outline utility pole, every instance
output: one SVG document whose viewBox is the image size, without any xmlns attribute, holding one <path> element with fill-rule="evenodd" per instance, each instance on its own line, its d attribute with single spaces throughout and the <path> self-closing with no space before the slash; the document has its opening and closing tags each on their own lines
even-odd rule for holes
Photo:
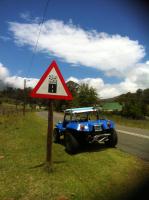
<svg viewBox="0 0 149 200">
<path fill-rule="evenodd" d="M 24 97 L 23 110 L 23 114 L 25 117 L 26 105 L 26 96 L 25 92 L 26 86 L 26 79 L 24 79 Z"/>
</svg>

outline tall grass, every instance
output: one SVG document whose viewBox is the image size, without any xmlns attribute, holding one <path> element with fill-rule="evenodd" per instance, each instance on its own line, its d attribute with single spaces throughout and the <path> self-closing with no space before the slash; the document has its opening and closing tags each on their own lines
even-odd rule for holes
<svg viewBox="0 0 149 200">
<path fill-rule="evenodd" d="M 54 169 L 53 173 L 48 173 L 43 166 L 45 159 L 46 133 L 47 129 L 47 122 L 44 120 L 37 117 L 33 112 L 25 116 L 19 115 L 9 117 L 5 123 L 0 123 L 0 199 L 5 200 L 66 200 L 70 199 L 75 200 L 96 200 L 126 199 L 127 195 L 139 188 L 142 183 L 149 177 L 149 165 L 141 160 L 127 154 L 116 149 L 94 148 L 87 149 L 85 151 L 73 156 L 66 153 L 63 145 L 55 144 L 53 146 L 53 153 Z"/>
</svg>

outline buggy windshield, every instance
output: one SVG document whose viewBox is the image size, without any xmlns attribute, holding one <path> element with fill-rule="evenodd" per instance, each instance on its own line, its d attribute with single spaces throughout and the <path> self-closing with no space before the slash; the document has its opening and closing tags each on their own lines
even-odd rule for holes
<svg viewBox="0 0 149 200">
<path fill-rule="evenodd" d="M 103 116 L 99 116 L 99 114 L 97 110 L 95 111 L 85 112 L 71 113 L 67 112 L 69 113 L 65 113 L 65 117 L 64 120 L 67 121 L 80 121 L 78 122 L 92 120 L 104 119 L 104 118 Z"/>
</svg>

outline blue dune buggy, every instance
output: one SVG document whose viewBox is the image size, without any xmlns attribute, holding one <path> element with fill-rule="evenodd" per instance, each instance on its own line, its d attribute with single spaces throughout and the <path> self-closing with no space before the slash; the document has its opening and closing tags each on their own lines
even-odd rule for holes
<svg viewBox="0 0 149 200">
<path fill-rule="evenodd" d="M 94 143 L 98 142 L 99 143 L 104 142 L 107 146 L 111 147 L 115 147 L 117 143 L 118 139 L 117 134 L 115 130 L 115 126 L 113 122 L 104 118 L 99 115 L 99 111 L 97 108 L 91 107 L 85 107 L 83 108 L 66 109 L 65 111 L 64 118 L 63 122 L 61 122 L 57 123 L 54 129 L 54 142 L 58 144 L 63 136 L 66 149 L 67 152 L 72 153 L 76 153 L 81 145 L 83 145 L 89 143 Z"/>
</svg>

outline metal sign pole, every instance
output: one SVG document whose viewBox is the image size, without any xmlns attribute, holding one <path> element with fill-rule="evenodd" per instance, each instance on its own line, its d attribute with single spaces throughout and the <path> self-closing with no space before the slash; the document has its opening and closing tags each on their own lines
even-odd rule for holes
<svg viewBox="0 0 149 200">
<path fill-rule="evenodd" d="M 53 167 L 52 154 L 52 150 L 53 134 L 53 101 L 51 100 L 49 100 L 48 111 L 48 123 L 47 138 L 47 152 L 46 159 L 47 163 L 48 171 L 52 171 Z"/>
</svg>

